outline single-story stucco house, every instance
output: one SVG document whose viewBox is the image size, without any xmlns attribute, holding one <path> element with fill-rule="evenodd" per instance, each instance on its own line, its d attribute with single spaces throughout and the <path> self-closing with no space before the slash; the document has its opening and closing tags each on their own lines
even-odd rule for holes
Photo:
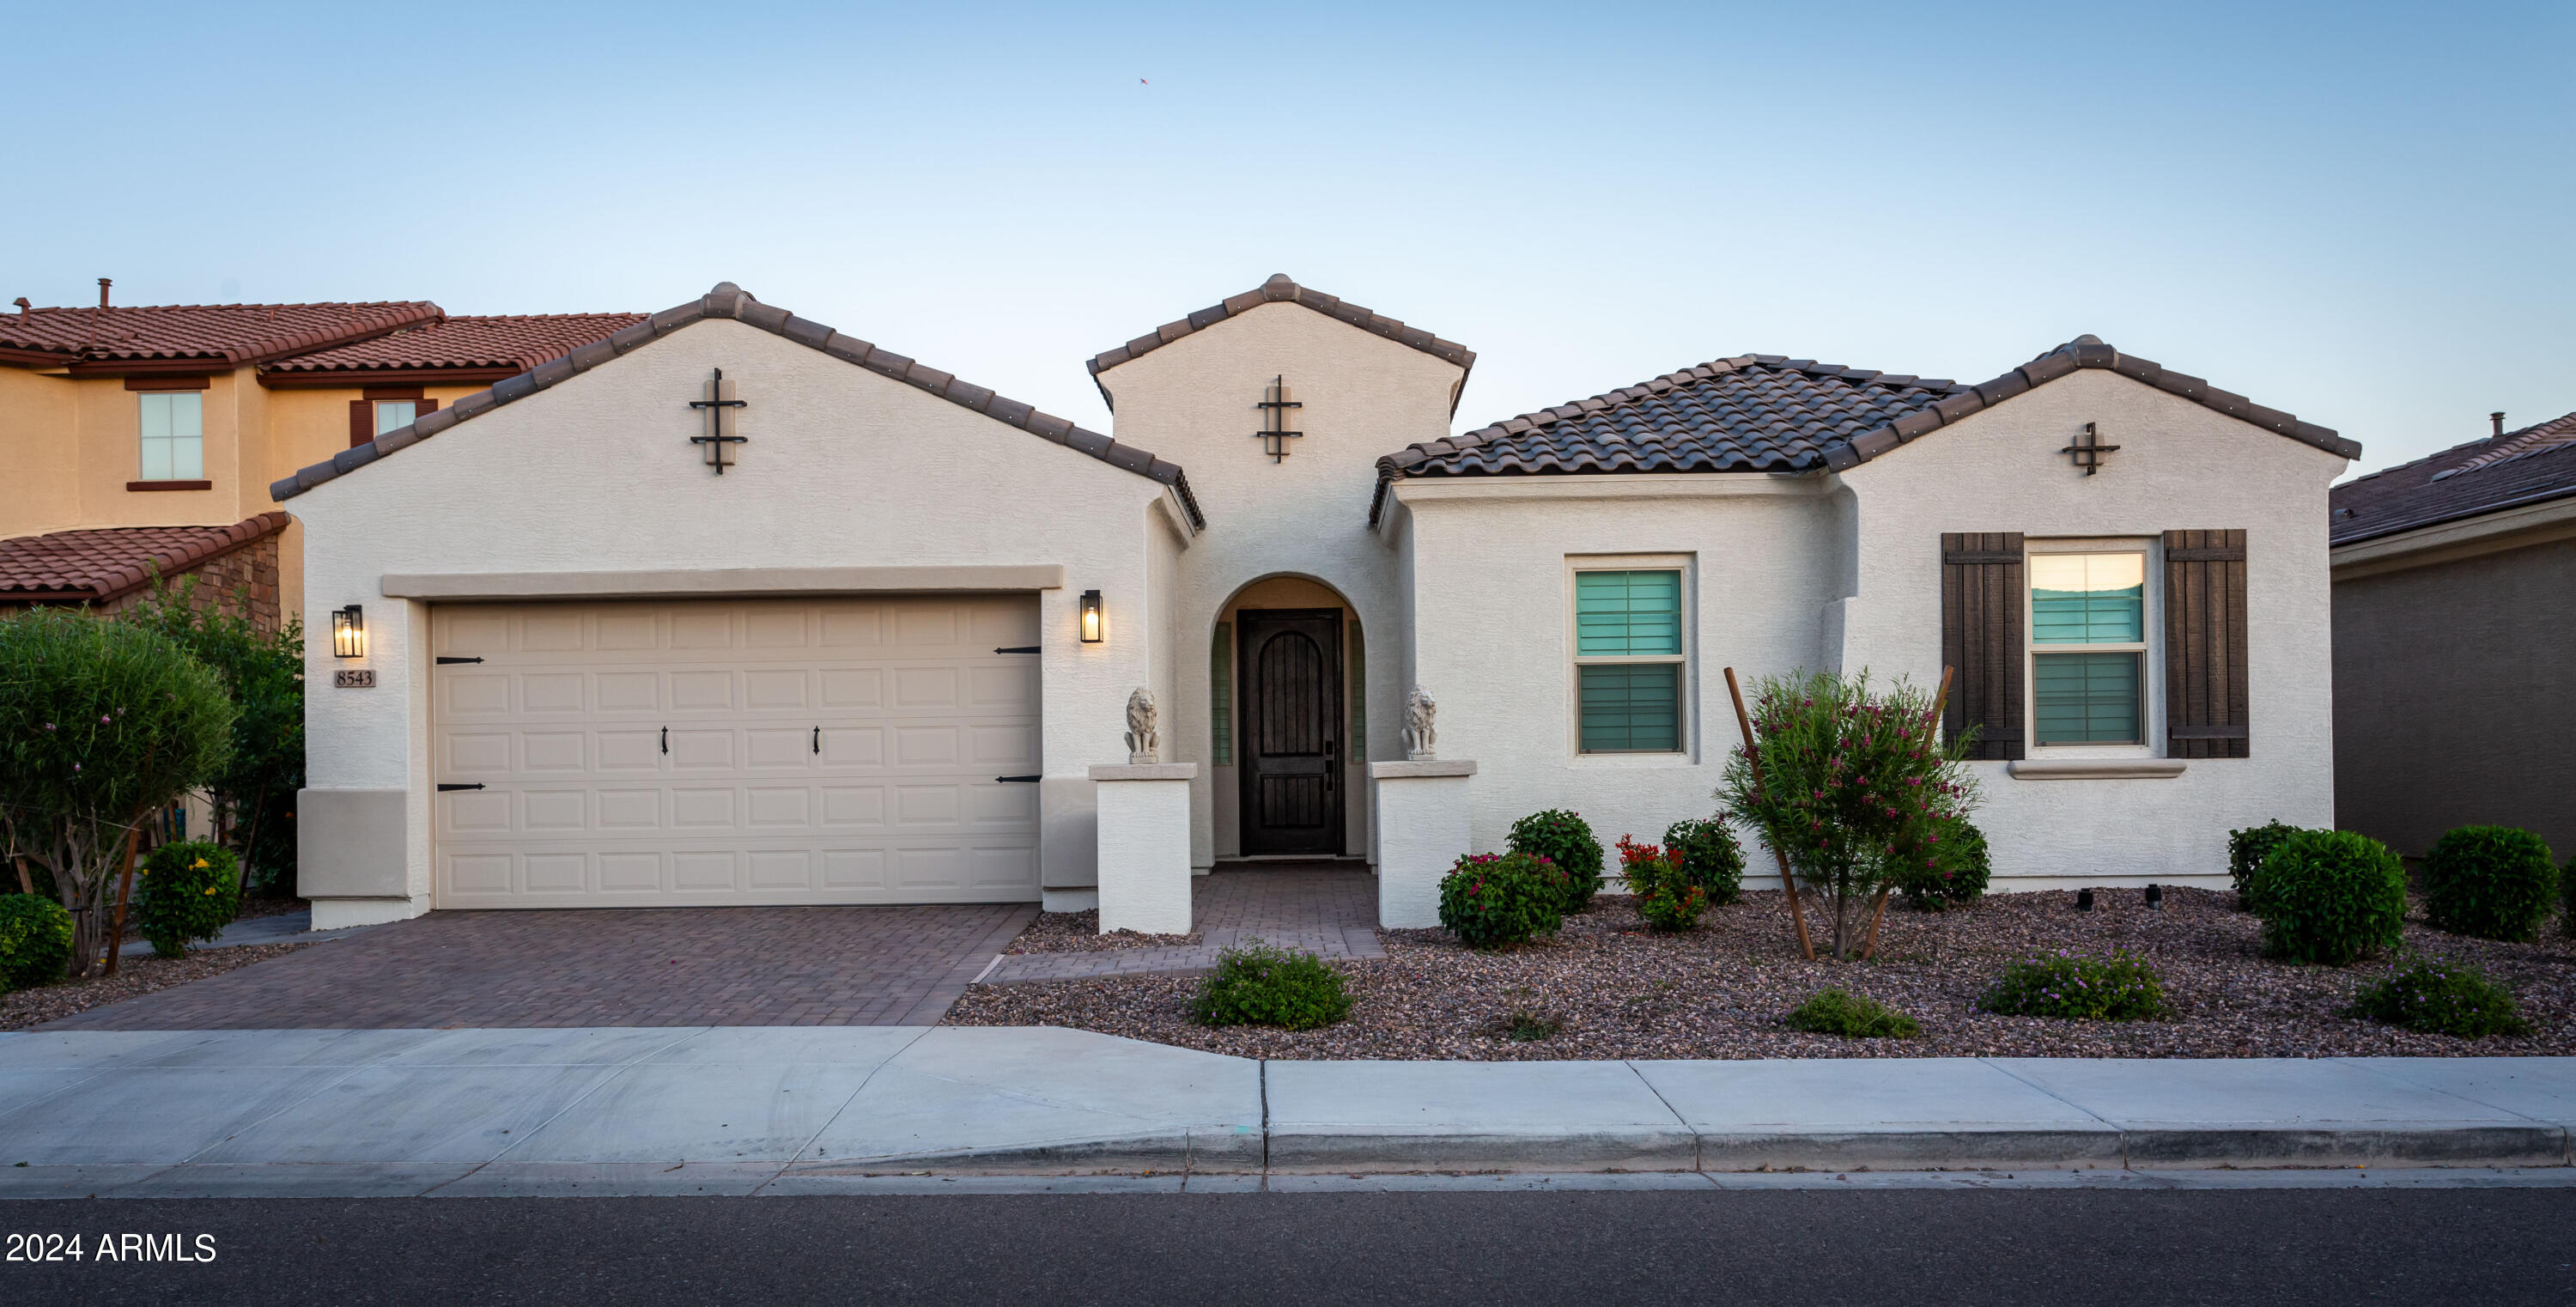
<svg viewBox="0 0 2576 1307">
<path fill-rule="evenodd" d="M 1400 760 L 1409 691 L 1435 699 L 1438 758 L 1475 764 L 1449 791 L 1466 844 L 1495 849 L 1516 817 L 1548 807 L 1579 810 L 1606 841 L 1708 813 L 1736 729 L 1723 678 L 1823 667 L 1933 684 L 1955 667 L 1949 725 L 1981 728 L 1982 815 L 2002 887 L 2219 881 L 2231 826 L 2332 822 L 2332 700 L 2325 496 L 2356 444 L 2085 336 L 1974 387 L 1761 354 L 1725 358 L 1453 438 L 1472 351 L 1280 277 L 1091 359 L 1115 432 L 1097 435 L 726 285 L 277 484 L 304 529 L 312 663 L 301 882 L 323 927 L 452 908 L 1040 900 L 1062 910 L 1094 901 L 1106 831 L 1092 768 L 1131 764 L 1128 702 L 1141 688 L 1160 704 L 1157 776 L 1186 777 L 1186 866 L 1265 856 L 1370 858 L 1381 845 L 1370 766 Z"/>
</svg>

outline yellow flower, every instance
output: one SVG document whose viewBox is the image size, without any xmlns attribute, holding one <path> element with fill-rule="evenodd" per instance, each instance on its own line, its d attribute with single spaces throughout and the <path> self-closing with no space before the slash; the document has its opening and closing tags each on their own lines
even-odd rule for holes
<svg viewBox="0 0 2576 1307">
<path fill-rule="evenodd" d="M 207 896 L 213 896 L 217 892 L 215 887 L 210 886 L 203 889 L 203 894 Z"/>
<path fill-rule="evenodd" d="M 192 863 L 192 869 L 200 869 L 207 868 L 211 864 L 206 860 L 201 858 Z"/>
</svg>

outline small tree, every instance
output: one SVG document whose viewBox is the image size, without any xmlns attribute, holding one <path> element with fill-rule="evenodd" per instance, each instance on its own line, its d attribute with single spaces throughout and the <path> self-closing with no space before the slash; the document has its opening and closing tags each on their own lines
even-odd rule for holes
<svg viewBox="0 0 2576 1307">
<path fill-rule="evenodd" d="M 201 609 L 194 576 L 160 586 L 121 619 L 160 632 L 214 672 L 237 710 L 227 764 L 206 782 L 214 821 L 213 840 L 238 852 L 242 889 L 265 885 L 291 894 L 294 849 L 293 800 L 305 781 L 303 635 L 300 620 L 290 620 L 280 632 L 265 632 L 237 613 Z"/>
<path fill-rule="evenodd" d="M 1884 693 L 1873 696 L 1866 671 L 1853 678 L 1817 671 L 1765 679 L 1756 685 L 1752 742 L 1731 757 L 1719 796 L 1729 813 L 1752 826 L 1786 856 L 1799 883 L 1825 900 L 1832 913 L 1832 952 L 1838 960 L 1851 955 L 1871 901 L 1897 881 L 1902 868 L 1935 864 L 1944 832 L 1965 819 L 1977 800 L 1975 782 L 1962 762 L 1968 739 L 1943 744 L 1931 694 L 1900 679 Z"/>
<path fill-rule="evenodd" d="M 0 621 L 0 818 L 10 851 L 46 868 L 77 923 L 73 975 L 87 975 L 107 941 L 109 894 L 130 833 L 146 815 L 210 779 L 225 763 L 235 712 L 213 673 L 163 636 L 137 625 L 100 619 L 82 610 L 36 609 Z"/>
</svg>

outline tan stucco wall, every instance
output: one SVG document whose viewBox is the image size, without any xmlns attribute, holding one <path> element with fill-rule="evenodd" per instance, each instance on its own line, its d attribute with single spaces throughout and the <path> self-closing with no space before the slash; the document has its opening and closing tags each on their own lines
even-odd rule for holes
<svg viewBox="0 0 2576 1307">
<path fill-rule="evenodd" d="M 22 536 L 79 526 L 79 478 L 80 450 L 73 404 L 77 383 L 19 368 L 0 367 L 0 465 L 10 468 L 9 492 L 0 495 L 0 536 Z"/>
<path fill-rule="evenodd" d="M 260 500 L 267 501 L 266 487 L 306 466 L 326 461 L 349 447 L 348 404 L 364 395 L 361 386 L 327 389 L 263 389 L 265 415 L 256 493 Z M 302 612 L 304 579 L 304 532 L 300 521 L 288 526 L 281 546 L 281 583 L 287 612 Z M 488 388 L 481 386 L 424 387 L 424 395 L 446 408 L 458 398 Z M 265 501 L 251 513 L 277 505 Z"/>
</svg>

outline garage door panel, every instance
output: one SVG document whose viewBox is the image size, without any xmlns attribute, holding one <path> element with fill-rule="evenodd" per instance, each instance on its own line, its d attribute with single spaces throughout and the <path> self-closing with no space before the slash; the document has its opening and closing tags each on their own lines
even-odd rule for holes
<svg viewBox="0 0 2576 1307">
<path fill-rule="evenodd" d="M 1028 900 L 1037 897 L 1037 787 L 993 779 L 1040 771 L 1038 660 L 993 649 L 1039 644 L 1037 606 L 1030 596 L 890 596 L 811 601 L 713 601 L 443 606 L 433 610 L 433 648 L 488 661 L 432 669 L 437 778 L 490 787 L 436 795 L 436 895 L 448 907 Z"/>
</svg>

